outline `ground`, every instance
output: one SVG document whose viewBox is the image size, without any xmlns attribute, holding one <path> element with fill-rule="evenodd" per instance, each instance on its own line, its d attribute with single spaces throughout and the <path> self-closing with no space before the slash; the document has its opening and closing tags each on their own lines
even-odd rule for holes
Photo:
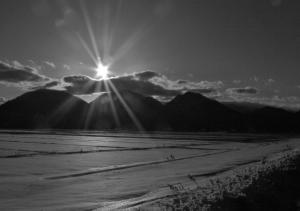
<svg viewBox="0 0 300 211">
<path fill-rule="evenodd" d="M 237 170 L 251 164 L 264 161 L 265 159 L 288 150 L 293 150 L 300 147 L 299 139 L 293 136 L 220 133 L 187 133 L 183 134 L 173 133 L 161 133 L 151 134 L 129 133 L 62 131 L 0 131 L 0 163 L 1 169 L 0 178 L 0 210 L 70 210 L 93 209 L 108 210 L 126 207 L 133 207 L 137 204 L 146 204 L 152 201 L 174 195 L 174 190 L 195 189 L 199 185 L 206 182 L 211 178 Z"/>
</svg>

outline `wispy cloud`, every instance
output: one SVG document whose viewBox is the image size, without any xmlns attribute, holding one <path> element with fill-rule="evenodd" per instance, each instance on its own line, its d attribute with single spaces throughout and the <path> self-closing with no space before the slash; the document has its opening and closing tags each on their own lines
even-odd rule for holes
<svg viewBox="0 0 300 211">
<path fill-rule="evenodd" d="M 256 94 L 258 93 L 258 89 L 254 87 L 251 87 L 247 86 L 249 87 L 237 88 L 230 88 L 226 89 L 226 92 L 231 95 L 237 95 L 235 94 L 242 95 L 251 95 Z"/>
<path fill-rule="evenodd" d="M 56 65 L 52 62 L 48 61 L 44 61 L 44 63 L 54 69 L 56 68 Z"/>
<path fill-rule="evenodd" d="M 241 80 L 233 80 L 232 82 L 235 84 L 240 84 L 241 82 Z"/>
<path fill-rule="evenodd" d="M 67 70 L 71 70 L 71 69 L 70 65 L 65 64 L 64 63 L 63 68 Z"/>
</svg>

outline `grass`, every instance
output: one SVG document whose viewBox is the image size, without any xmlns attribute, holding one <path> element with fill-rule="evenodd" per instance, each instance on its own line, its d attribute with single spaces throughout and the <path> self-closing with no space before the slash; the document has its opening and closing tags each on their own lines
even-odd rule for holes
<svg viewBox="0 0 300 211">
<path fill-rule="evenodd" d="M 192 182 L 196 184 L 197 188 L 190 190 L 185 189 L 181 184 L 169 185 L 174 194 L 172 197 L 167 198 L 146 206 L 139 207 L 138 210 L 162 210 L 169 211 L 177 210 L 190 211 L 194 210 L 217 211 L 221 210 L 236 211 L 242 210 L 247 211 L 257 210 L 262 211 L 272 210 L 289 211 L 300 210 L 299 202 L 300 200 L 300 153 L 294 150 L 290 150 L 281 154 L 275 158 L 270 159 L 264 158 L 261 161 L 233 171 L 228 172 L 220 176 L 213 177 L 206 182 L 199 185 L 197 181 L 190 175 L 187 176 Z"/>
</svg>

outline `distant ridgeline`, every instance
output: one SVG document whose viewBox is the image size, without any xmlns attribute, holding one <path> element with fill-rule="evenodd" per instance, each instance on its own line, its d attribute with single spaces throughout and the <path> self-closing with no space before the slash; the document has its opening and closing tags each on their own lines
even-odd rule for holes
<svg viewBox="0 0 300 211">
<path fill-rule="evenodd" d="M 221 131 L 244 132 L 276 132 L 280 133 L 287 132 L 300 132 L 300 112 L 293 112 L 278 108 L 260 105 L 245 103 L 223 103 L 210 99 L 199 94 L 188 92 L 184 94 L 176 96 L 173 100 L 163 105 L 158 101 L 152 98 L 128 91 L 121 92 L 117 95 L 113 93 L 101 95 L 91 103 L 87 103 L 79 98 L 63 91 L 41 89 L 36 91 L 26 93 L 0 106 L 0 128 L 11 129 L 73 129 L 96 130 L 125 130 L 170 131 Z"/>
</svg>

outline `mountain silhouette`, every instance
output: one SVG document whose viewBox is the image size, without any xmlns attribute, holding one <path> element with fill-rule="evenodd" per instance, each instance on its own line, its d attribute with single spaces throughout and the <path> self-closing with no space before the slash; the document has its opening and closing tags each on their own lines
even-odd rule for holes
<svg viewBox="0 0 300 211">
<path fill-rule="evenodd" d="M 157 130 L 163 130 L 167 128 L 167 122 L 163 114 L 163 106 L 160 102 L 156 100 L 151 97 L 147 97 L 137 93 L 129 91 L 123 91 L 118 94 L 114 93 L 106 93 L 100 96 L 92 102 L 90 104 L 89 108 L 89 112 L 94 115 L 88 120 L 88 128 L 93 129 L 119 129 L 134 129 Z"/>
<path fill-rule="evenodd" d="M 47 128 L 70 129 L 79 129 L 83 127 L 83 121 L 88 104 L 84 101 L 66 92 L 62 91 L 41 89 L 41 90 L 34 91 L 26 93 L 12 100 L 11 100 L 0 106 L 0 115 L 1 119 L 0 124 L 0 128 L 17 128 L 26 129 Z"/>
<path fill-rule="evenodd" d="M 266 106 L 258 103 L 242 102 L 223 102 L 221 103 L 228 107 L 240 113 L 245 114 L 250 113 L 261 108 L 262 108 Z"/>
<path fill-rule="evenodd" d="M 294 132 L 298 130 L 297 123 L 296 125 L 297 118 L 295 114 L 295 112 L 288 111 L 284 109 L 269 106 L 265 106 L 265 107 L 252 111 L 254 112 L 249 112 L 247 115 L 247 120 L 255 131 L 264 132 Z"/>
<path fill-rule="evenodd" d="M 26 93 L 12 100 L 8 101 L 0 106 L 0 128 L 19 129 L 75 129 L 98 130 L 136 130 L 159 131 L 167 130 L 180 131 L 212 131 L 267 132 L 277 133 L 288 132 L 300 132 L 300 111 L 293 112 L 280 108 L 256 104 L 228 102 L 230 103 L 221 103 L 197 93 L 188 92 L 177 96 L 172 100 L 164 105 L 155 99 L 130 91 L 124 91 L 117 93 L 105 93 L 100 96 L 89 104 L 77 97 L 67 92 L 54 90 L 41 89 Z"/>
<path fill-rule="evenodd" d="M 207 131 L 226 130 L 242 130 L 244 125 L 240 114 L 237 112 L 214 100 L 207 98 L 202 95 L 197 93 L 188 92 L 181 95 L 176 96 L 173 100 L 166 104 L 166 111 L 167 117 L 172 128 L 178 131 L 196 131 L 203 130 Z"/>
</svg>

